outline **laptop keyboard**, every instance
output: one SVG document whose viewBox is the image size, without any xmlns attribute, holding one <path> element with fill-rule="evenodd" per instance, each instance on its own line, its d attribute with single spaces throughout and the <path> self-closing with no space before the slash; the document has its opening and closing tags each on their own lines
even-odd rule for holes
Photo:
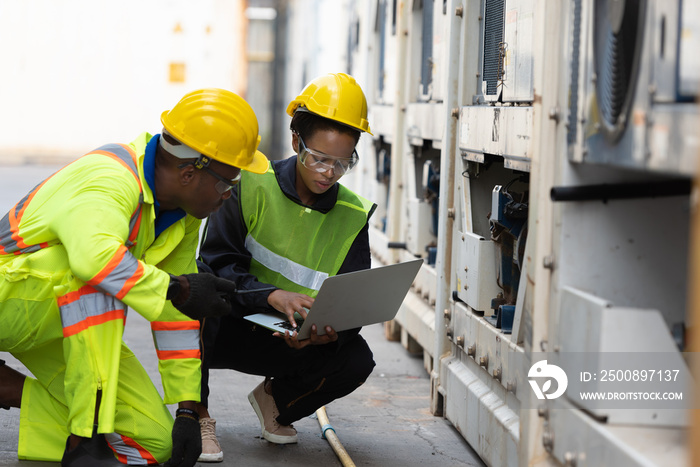
<svg viewBox="0 0 700 467">
<path fill-rule="evenodd" d="M 297 326 L 295 327 L 290 324 L 287 320 L 275 323 L 274 324 L 283 328 L 290 331 L 291 332 L 298 332 L 301 328 L 303 324 L 304 320 L 302 319 L 296 319 Z"/>
</svg>

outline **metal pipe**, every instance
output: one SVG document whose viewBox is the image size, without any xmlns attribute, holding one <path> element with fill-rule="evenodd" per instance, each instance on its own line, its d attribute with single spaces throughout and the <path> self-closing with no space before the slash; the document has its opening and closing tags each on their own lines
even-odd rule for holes
<svg viewBox="0 0 700 467">
<path fill-rule="evenodd" d="M 679 179 L 675 180 L 656 182 L 618 183 L 609 184 L 551 187 L 550 196 L 552 201 L 588 201 L 599 200 L 606 201 L 614 199 L 631 199 L 676 196 L 685 196 L 690 194 L 692 186 L 691 179 Z"/>
<path fill-rule="evenodd" d="M 317 409 L 316 414 L 318 421 L 322 431 L 322 435 L 329 443 L 343 466 L 348 467 L 355 467 L 354 463 L 340 441 L 334 429 L 331 425 L 327 416 L 325 406 L 320 407 L 322 408 Z"/>
</svg>

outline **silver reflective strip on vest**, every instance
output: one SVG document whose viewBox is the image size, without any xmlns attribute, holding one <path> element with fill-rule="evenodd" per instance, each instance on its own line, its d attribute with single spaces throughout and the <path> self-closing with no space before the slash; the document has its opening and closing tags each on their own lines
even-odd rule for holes
<svg viewBox="0 0 700 467">
<path fill-rule="evenodd" d="M 139 265 L 138 261 L 131 253 L 127 251 L 119 263 L 101 282 L 94 284 L 96 286 L 112 295 L 117 296 L 123 288 L 125 284 L 136 272 Z"/>
<path fill-rule="evenodd" d="M 0 244 L 4 249 L 6 253 L 16 253 L 14 252 L 27 253 L 41 249 L 41 245 L 30 245 L 23 249 L 19 248 L 17 240 L 12 237 L 12 230 L 10 220 L 10 214 L 13 208 L 15 216 L 22 211 L 30 196 L 36 191 L 40 184 L 36 186 L 15 205 L 0 221 Z"/>
<path fill-rule="evenodd" d="M 92 317 L 96 317 L 108 312 L 116 310 L 126 310 L 125 304 L 113 297 L 100 293 L 91 293 L 82 296 L 77 300 L 59 307 L 61 316 L 62 324 L 64 329 L 79 323 Z"/>
<path fill-rule="evenodd" d="M 104 152 L 110 152 L 116 156 L 124 162 L 134 174 L 138 177 L 138 173 L 136 165 L 132 156 L 127 149 L 122 146 L 118 144 L 108 144 L 100 147 L 96 150 L 106 151 Z"/>
<path fill-rule="evenodd" d="M 138 220 L 139 220 L 144 200 L 142 192 L 139 196 L 138 206 L 132 215 L 130 219 L 129 228 L 129 238 L 131 238 L 133 234 Z M 130 240 L 126 240 L 125 245 L 130 248 L 136 243 Z"/>
<path fill-rule="evenodd" d="M 248 250 L 254 259 L 267 268 L 282 275 L 287 279 L 303 287 L 318 291 L 323 281 L 330 276 L 326 273 L 317 271 L 297 263 L 275 253 L 265 247 L 256 241 L 251 235 L 247 235 L 245 245 Z"/>
<path fill-rule="evenodd" d="M 199 330 L 161 330 L 157 331 L 153 331 L 156 347 L 158 351 L 170 351 L 193 350 L 199 350 Z"/>
</svg>

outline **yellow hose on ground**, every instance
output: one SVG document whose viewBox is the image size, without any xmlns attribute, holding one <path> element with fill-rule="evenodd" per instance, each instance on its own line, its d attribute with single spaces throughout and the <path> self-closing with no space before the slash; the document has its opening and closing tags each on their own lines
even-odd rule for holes
<svg viewBox="0 0 700 467">
<path fill-rule="evenodd" d="M 329 443 L 344 467 L 355 467 L 354 463 L 345 449 L 342 445 L 334 429 L 330 424 L 326 411 L 325 406 L 323 406 L 316 411 L 316 415 L 320 426 L 321 426 L 322 435 Z"/>
</svg>

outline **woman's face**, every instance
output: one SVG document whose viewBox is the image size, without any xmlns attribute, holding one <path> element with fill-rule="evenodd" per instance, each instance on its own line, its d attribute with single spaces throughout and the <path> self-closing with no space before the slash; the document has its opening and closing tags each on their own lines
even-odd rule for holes
<svg viewBox="0 0 700 467">
<path fill-rule="evenodd" d="M 335 158 L 352 159 L 356 142 L 351 135 L 331 130 L 319 130 L 303 141 L 303 146 L 297 134 L 293 133 L 293 138 L 292 142 L 294 150 L 298 155 L 305 145 L 315 153 L 322 153 L 334 157 L 327 160 L 332 163 Z M 311 205 L 317 195 L 323 194 L 338 181 L 342 174 L 331 168 L 321 172 L 306 167 L 301 161 L 301 156 L 297 160 L 297 174 L 296 187 L 303 204 Z M 313 155 L 307 155 L 307 162 L 314 162 Z"/>
</svg>

